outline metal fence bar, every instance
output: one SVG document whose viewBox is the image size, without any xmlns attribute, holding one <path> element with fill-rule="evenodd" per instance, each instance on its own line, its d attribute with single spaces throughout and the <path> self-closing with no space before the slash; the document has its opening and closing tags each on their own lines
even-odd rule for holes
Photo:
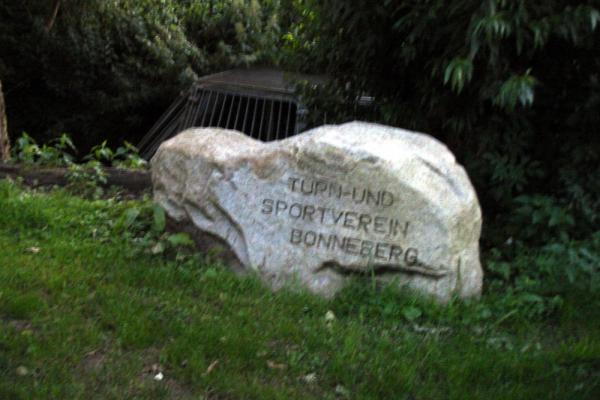
<svg viewBox="0 0 600 400">
<path fill-rule="evenodd" d="M 253 98 L 251 97 L 247 97 L 247 101 L 246 108 L 243 118 L 243 122 L 242 129 L 241 131 L 247 134 L 249 133 L 245 131 L 246 123 L 249 118 L 248 112 L 249 110 L 250 103 Z"/>
<path fill-rule="evenodd" d="M 277 121 L 276 138 L 276 140 L 279 140 L 280 136 L 281 117 L 283 106 L 283 101 L 280 101 L 279 104 L 279 109 Z"/>
<path fill-rule="evenodd" d="M 188 115 L 187 113 L 187 118 L 185 126 L 186 129 L 192 126 L 192 119 L 195 112 L 198 107 L 198 97 L 199 89 L 197 86 L 194 91 L 193 97 L 191 99 L 190 109 Z"/>
<path fill-rule="evenodd" d="M 150 130 L 142 139 L 138 144 L 138 148 L 141 150 L 149 143 L 151 142 L 155 134 L 158 133 L 163 126 L 171 116 L 181 105 L 187 97 L 187 95 L 180 95 L 170 106 L 160 119 L 156 122 Z"/>
<path fill-rule="evenodd" d="M 197 126 L 196 124 L 201 112 L 205 112 L 206 108 L 203 103 L 206 96 L 206 91 L 201 89 L 201 96 L 196 106 L 196 110 L 195 110 L 191 126 Z"/>
<path fill-rule="evenodd" d="M 255 106 L 254 111 L 252 117 L 252 122 L 250 131 L 249 136 L 253 137 L 253 133 L 257 111 L 259 100 L 258 98 L 255 98 Z"/>
<path fill-rule="evenodd" d="M 163 141 L 173 136 L 178 131 L 177 129 L 180 122 L 180 119 L 184 113 L 184 109 L 181 109 L 179 113 L 177 113 L 175 118 L 167 125 L 167 127 L 148 144 L 147 149 L 143 154 L 143 158 L 148 158 L 153 155 Z"/>
<path fill-rule="evenodd" d="M 207 126 L 205 124 L 207 116 L 210 114 L 209 109 L 209 108 L 211 104 L 211 100 L 213 96 L 214 92 L 213 91 L 209 91 L 209 95 L 206 107 L 206 110 L 202 118 L 201 126 L 203 127 Z"/>
<path fill-rule="evenodd" d="M 233 95 L 229 109 L 229 111 L 225 128 L 230 129 L 229 124 L 233 115 L 233 104 L 235 103 L 236 95 Z M 239 108 L 239 104 L 238 102 L 238 106 Z"/>
<path fill-rule="evenodd" d="M 269 100 L 265 99 L 263 102 L 263 106 L 261 116 L 258 134 L 259 141 L 263 139 L 262 126 L 263 128 L 263 121 L 265 114 L 265 109 L 267 108 L 266 103 Z"/>
<path fill-rule="evenodd" d="M 287 138 L 290 133 L 290 122 L 292 110 L 292 102 L 288 102 L 288 111 L 287 116 L 286 129 L 284 135 Z"/>
<path fill-rule="evenodd" d="M 192 86 L 188 92 L 184 103 L 182 104 L 184 112 L 183 117 L 178 120 L 181 122 L 189 112 L 191 108 L 191 100 L 193 97 L 196 87 Z"/>
<path fill-rule="evenodd" d="M 180 119 L 179 130 L 180 132 L 189 126 L 189 120 L 194 109 L 193 105 L 197 100 L 196 98 L 197 88 L 195 85 L 189 96 L 185 105 L 185 112 L 183 116 L 184 117 Z"/>
<path fill-rule="evenodd" d="M 209 119 L 207 127 L 208 126 L 214 126 L 214 125 L 213 121 L 215 116 L 217 104 L 219 101 L 219 99 L 222 94 L 218 92 L 216 92 L 215 99 L 213 104 L 213 108 Z"/>
<path fill-rule="evenodd" d="M 177 127 L 179 123 L 179 118 L 174 118 L 161 132 L 161 133 L 150 140 L 146 146 L 144 151 L 144 155 L 154 152 L 160 143 L 169 138 L 175 132 Z M 180 112 L 176 114 L 177 117 L 181 117 L 183 110 L 180 110 Z"/>
<path fill-rule="evenodd" d="M 158 144 L 174 135 L 177 132 L 178 124 L 183 113 L 182 109 L 181 112 L 177 114 L 177 118 L 173 119 L 171 123 L 167 125 L 163 132 L 159 135 L 152 141 L 148 147 L 151 148 L 155 146 L 156 148 L 159 147 L 154 145 Z"/>
<path fill-rule="evenodd" d="M 223 96 L 223 102 L 221 105 L 221 111 L 219 115 L 219 118 L 216 125 L 217 127 L 221 127 L 221 122 L 225 108 L 225 107 L 227 100 L 228 94 L 224 93 Z"/>
<path fill-rule="evenodd" d="M 240 95 L 239 98 L 238 104 L 237 111 L 233 127 L 233 129 L 237 129 L 237 126 L 241 109 L 242 107 L 242 99 L 245 98 Z"/>
<path fill-rule="evenodd" d="M 270 110 L 268 116 L 269 121 L 268 124 L 267 133 L 266 131 L 267 136 L 266 141 L 270 141 L 272 137 L 272 131 L 271 129 L 273 120 L 273 116 L 274 112 L 273 111 L 275 100 L 271 100 L 271 105 Z"/>
<path fill-rule="evenodd" d="M 297 106 L 296 111 L 296 121 L 294 129 L 294 134 L 297 135 L 299 130 L 298 117 L 298 113 L 299 109 Z"/>
</svg>

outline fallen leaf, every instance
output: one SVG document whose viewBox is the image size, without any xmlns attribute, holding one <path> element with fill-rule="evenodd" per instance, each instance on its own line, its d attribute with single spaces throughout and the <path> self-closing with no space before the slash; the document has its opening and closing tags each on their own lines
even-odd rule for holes
<svg viewBox="0 0 600 400">
<path fill-rule="evenodd" d="M 311 373 L 306 375 L 302 378 L 306 383 L 311 384 L 317 381 L 317 377 L 316 373 Z"/>
<path fill-rule="evenodd" d="M 159 364 L 155 363 L 153 365 L 152 363 L 151 370 L 149 371 L 154 372 L 161 372 L 161 368 Z"/>
<path fill-rule="evenodd" d="M 215 368 L 219 363 L 219 360 L 214 360 L 208 367 L 205 373 L 208 374 L 210 374 Z"/>
<path fill-rule="evenodd" d="M 152 247 L 151 252 L 151 253 L 155 255 L 163 253 L 165 250 L 165 246 L 163 242 L 158 242 Z"/>
<path fill-rule="evenodd" d="M 345 387 L 341 385 L 337 385 L 335 389 L 335 393 L 341 396 L 345 397 L 349 397 L 350 393 Z"/>
<path fill-rule="evenodd" d="M 98 349 L 95 349 L 90 351 L 83 356 L 87 357 L 90 357 L 96 355 L 98 353 Z"/>
<path fill-rule="evenodd" d="M 34 254 L 38 254 L 41 250 L 41 248 L 33 246 L 28 248 L 27 247 L 27 252 Z"/>
<path fill-rule="evenodd" d="M 9 326 L 13 327 L 16 331 L 22 332 L 27 330 L 31 330 L 32 325 L 30 321 L 24 320 L 13 320 L 9 322 Z"/>
<path fill-rule="evenodd" d="M 328 322 L 334 321 L 336 318 L 335 313 L 334 315 L 333 311 L 329 310 L 325 315 L 325 320 Z"/>
<path fill-rule="evenodd" d="M 285 369 L 286 367 L 286 365 L 284 364 L 279 364 L 274 362 L 270 360 L 267 361 L 267 366 L 272 369 Z"/>
</svg>

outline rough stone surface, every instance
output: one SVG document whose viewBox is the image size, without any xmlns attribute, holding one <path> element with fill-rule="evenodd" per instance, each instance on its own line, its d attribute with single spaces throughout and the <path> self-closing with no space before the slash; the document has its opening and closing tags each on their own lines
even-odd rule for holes
<svg viewBox="0 0 600 400">
<path fill-rule="evenodd" d="M 155 199 L 178 224 L 192 223 L 200 237 L 222 243 L 238 271 L 254 270 L 274 289 L 290 284 L 300 284 L 319 294 L 330 296 L 343 287 L 354 274 L 402 285 L 445 301 L 454 295 L 465 297 L 480 295 L 482 281 L 478 244 L 481 227 L 481 213 L 476 195 L 464 170 L 445 146 L 428 135 L 374 124 L 355 122 L 336 126 L 324 126 L 282 141 L 262 143 L 238 132 L 214 128 L 187 130 L 162 144 L 152 161 L 152 175 Z"/>
</svg>

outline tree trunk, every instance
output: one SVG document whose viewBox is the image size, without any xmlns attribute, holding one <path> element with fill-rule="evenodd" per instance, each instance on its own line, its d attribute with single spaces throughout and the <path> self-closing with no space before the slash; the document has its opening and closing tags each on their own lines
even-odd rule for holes
<svg viewBox="0 0 600 400">
<path fill-rule="evenodd" d="M 5 105 L 2 87 L 2 83 L 0 80 L 0 161 L 7 161 L 10 157 L 10 144 L 8 134 L 7 122 L 5 110 Z"/>
</svg>

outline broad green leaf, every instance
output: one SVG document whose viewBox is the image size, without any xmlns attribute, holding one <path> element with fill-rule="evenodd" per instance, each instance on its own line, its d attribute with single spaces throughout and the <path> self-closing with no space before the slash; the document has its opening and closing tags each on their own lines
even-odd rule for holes
<svg viewBox="0 0 600 400">
<path fill-rule="evenodd" d="M 161 241 L 159 241 L 153 246 L 151 250 L 152 254 L 160 254 L 164 252 L 165 250 L 165 244 Z"/>
<path fill-rule="evenodd" d="M 409 321 L 414 321 L 420 317 L 421 317 L 422 313 L 422 311 L 418 308 L 414 306 L 407 306 L 402 309 L 402 315 Z"/>
<path fill-rule="evenodd" d="M 452 88 L 456 93 L 460 93 L 464 87 L 472 78 L 473 70 L 473 66 L 472 62 L 468 59 L 464 58 L 454 58 L 448 65 L 445 70 L 444 75 L 444 84 L 450 83 Z"/>
<path fill-rule="evenodd" d="M 152 229 L 157 232 L 162 232 L 165 230 L 166 224 L 166 218 L 164 210 L 160 205 L 154 203 L 153 208 L 153 224 Z"/>
<path fill-rule="evenodd" d="M 188 234 L 184 233 L 175 233 L 177 234 L 168 235 L 167 240 L 171 245 L 175 247 L 182 246 L 190 246 L 194 244 L 193 240 L 192 240 Z"/>
<path fill-rule="evenodd" d="M 121 227 L 126 229 L 130 227 L 135 221 L 139 215 L 140 214 L 140 210 L 139 209 L 134 207 L 135 208 L 130 208 L 126 210 L 124 214 L 123 214 Z"/>
</svg>

